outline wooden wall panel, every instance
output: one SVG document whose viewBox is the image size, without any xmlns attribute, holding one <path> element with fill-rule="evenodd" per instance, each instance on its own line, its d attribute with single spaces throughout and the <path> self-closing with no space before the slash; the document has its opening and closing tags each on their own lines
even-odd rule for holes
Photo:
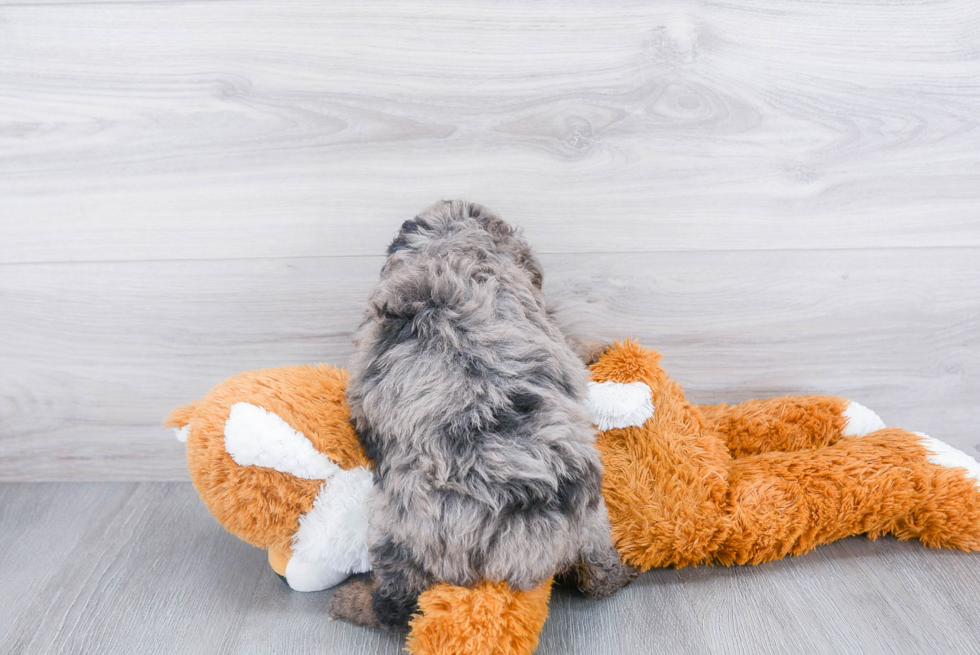
<svg viewBox="0 0 980 655">
<path fill-rule="evenodd" d="M 740 401 L 752 397 L 797 393 L 830 393 L 851 397 L 877 410 L 888 424 L 922 430 L 978 455 L 980 415 L 980 278 L 977 274 L 978 248 L 856 251 L 782 251 L 566 255 L 545 256 L 546 289 L 569 333 L 610 339 L 632 336 L 664 353 L 664 365 L 698 402 Z M 171 408 L 201 395 L 225 377 L 252 368 L 320 361 L 344 364 L 351 351 L 350 338 L 382 258 L 328 258 L 23 265 L 0 267 L 0 454 L 0 479 L 185 480 L 182 446 L 158 424 Z"/>
<path fill-rule="evenodd" d="M 181 452 L 156 425 L 168 409 L 242 369 L 319 360 L 343 362 L 350 353 L 349 336 L 396 225 L 438 197 L 463 197 L 481 201 L 524 228 L 548 265 L 548 287 L 564 322 L 578 332 L 611 338 L 631 334 L 665 351 L 665 363 L 698 401 L 817 391 L 850 395 L 880 410 L 887 422 L 925 430 L 975 453 L 980 318 L 980 4 L 969 0 L 931 0 L 885 7 L 875 0 L 767 0 L 529 4 L 515 0 L 467 3 L 216 0 L 120 2 L 0 0 L 0 479 L 184 479 Z"/>
<path fill-rule="evenodd" d="M 577 2 L 541 5 L 523 2 L 270 2 L 266 0 L 49 4 L 0 1 L 0 263 L 378 254 L 394 225 L 439 197 L 471 197 L 522 223 L 544 253 L 688 250 L 980 246 L 980 125 L 980 4 L 970 0 L 883 4 L 869 1 Z"/>
</svg>

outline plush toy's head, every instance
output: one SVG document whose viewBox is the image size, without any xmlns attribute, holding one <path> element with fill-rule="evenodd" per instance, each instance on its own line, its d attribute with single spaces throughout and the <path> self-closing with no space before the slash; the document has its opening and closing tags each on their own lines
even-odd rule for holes
<svg viewBox="0 0 980 655">
<path fill-rule="evenodd" d="M 168 422 L 186 442 L 188 463 L 192 481 L 210 511 L 226 529 L 251 544 L 268 550 L 271 567 L 295 590 L 318 591 L 340 583 L 351 574 L 370 570 L 366 543 L 367 501 L 373 487 L 370 464 L 348 419 L 349 413 L 344 395 L 348 374 L 341 369 L 323 365 L 286 367 L 253 371 L 230 378 L 213 389 L 204 399 L 173 411 Z"/>
</svg>

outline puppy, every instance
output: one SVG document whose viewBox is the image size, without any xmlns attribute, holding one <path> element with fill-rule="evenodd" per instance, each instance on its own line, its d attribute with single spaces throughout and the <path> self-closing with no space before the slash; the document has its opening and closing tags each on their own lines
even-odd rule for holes
<svg viewBox="0 0 980 655">
<path fill-rule="evenodd" d="M 522 236 L 485 207 L 461 201 L 439 202 L 404 224 L 390 246 L 379 284 L 370 295 L 366 318 L 356 332 L 347 398 L 362 444 L 375 465 L 376 491 L 370 506 L 369 548 L 375 583 L 354 582 L 338 590 L 330 608 L 334 617 L 393 630 L 404 629 L 417 607 L 418 595 L 438 581 L 466 587 L 482 580 L 505 581 L 515 590 L 529 590 L 560 574 L 573 579 L 585 593 L 595 597 L 609 596 L 636 574 L 620 560 L 611 543 L 609 522 L 600 487 L 602 471 L 591 420 L 585 408 L 587 371 L 544 308 L 541 265 Z"/>
</svg>

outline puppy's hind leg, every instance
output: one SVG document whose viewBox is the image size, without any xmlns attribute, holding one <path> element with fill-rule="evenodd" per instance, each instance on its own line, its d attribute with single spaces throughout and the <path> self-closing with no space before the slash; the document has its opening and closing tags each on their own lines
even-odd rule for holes
<svg viewBox="0 0 980 655">
<path fill-rule="evenodd" d="M 585 340 L 566 335 L 566 341 L 573 351 L 586 366 L 590 366 L 598 361 L 599 359 L 612 345 L 611 343 L 594 340 Z"/>
<path fill-rule="evenodd" d="M 393 543 L 390 539 L 386 539 L 371 549 L 371 558 L 374 569 L 374 582 L 369 584 L 359 580 L 344 586 L 335 593 L 331 603 L 330 612 L 332 617 L 371 627 L 378 627 L 391 631 L 402 631 L 407 629 L 409 621 L 418 609 L 418 598 L 433 582 L 405 548 Z"/>
<path fill-rule="evenodd" d="M 610 545 L 609 548 L 583 553 L 575 564 L 563 577 L 574 584 L 582 593 L 591 598 L 599 599 L 611 596 L 639 575 L 639 570 L 622 562 L 618 552 Z"/>
<path fill-rule="evenodd" d="M 612 545 L 608 517 L 604 502 L 600 502 L 590 519 L 587 539 L 575 563 L 560 576 L 563 582 L 570 582 L 588 597 L 599 599 L 609 597 L 626 585 L 639 575 L 640 571 L 622 561 L 618 552 Z"/>
<path fill-rule="evenodd" d="M 379 628 L 381 626 L 374 612 L 372 604 L 372 598 L 375 585 L 361 580 L 349 582 L 349 583 L 337 589 L 331 600 L 330 609 L 330 616 L 335 619 L 340 619 L 362 626 Z"/>
</svg>

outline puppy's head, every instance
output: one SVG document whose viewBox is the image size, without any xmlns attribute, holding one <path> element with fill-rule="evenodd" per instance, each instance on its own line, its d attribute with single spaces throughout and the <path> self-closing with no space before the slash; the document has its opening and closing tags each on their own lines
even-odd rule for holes
<svg viewBox="0 0 980 655">
<path fill-rule="evenodd" d="M 383 275 L 394 268 L 400 263 L 411 259 L 427 248 L 456 248 L 462 251 L 480 249 L 509 257 L 528 275 L 531 284 L 540 290 L 543 283 L 543 270 L 535 254 L 520 232 L 484 206 L 463 200 L 439 201 L 421 212 L 413 219 L 403 223 L 398 234 L 387 249 L 388 260 L 382 271 Z"/>
</svg>

